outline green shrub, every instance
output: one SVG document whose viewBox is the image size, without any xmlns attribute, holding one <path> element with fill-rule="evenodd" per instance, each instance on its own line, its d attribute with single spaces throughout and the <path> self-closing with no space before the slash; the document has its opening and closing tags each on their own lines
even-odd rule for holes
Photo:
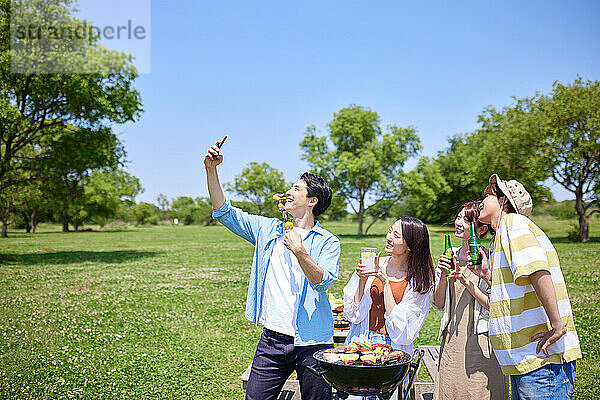
<svg viewBox="0 0 600 400">
<path fill-rule="evenodd" d="M 571 226 L 567 233 L 567 239 L 572 242 L 580 242 L 580 236 L 579 227 L 576 225 L 571 225 Z"/>
</svg>

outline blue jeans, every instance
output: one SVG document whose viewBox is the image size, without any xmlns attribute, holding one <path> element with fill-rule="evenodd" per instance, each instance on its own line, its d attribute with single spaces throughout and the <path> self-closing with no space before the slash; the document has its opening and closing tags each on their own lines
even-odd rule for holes
<svg viewBox="0 0 600 400">
<path fill-rule="evenodd" d="M 511 400 L 562 400 L 573 399 L 574 386 L 574 382 L 576 367 L 575 361 L 561 364 L 549 364 L 526 374 L 511 376 Z"/>
<path fill-rule="evenodd" d="M 332 400 L 332 388 L 320 377 L 315 376 L 307 370 L 306 366 L 316 367 L 316 361 L 312 356 L 315 351 L 326 348 L 331 348 L 334 344 L 328 344 L 304 346 L 294 346 L 294 337 L 278 333 L 265 328 L 258 343 L 247 385 L 245 400 L 258 400 L 277 399 L 285 382 L 292 372 L 296 370 L 300 386 L 301 398 L 311 400 Z"/>
</svg>

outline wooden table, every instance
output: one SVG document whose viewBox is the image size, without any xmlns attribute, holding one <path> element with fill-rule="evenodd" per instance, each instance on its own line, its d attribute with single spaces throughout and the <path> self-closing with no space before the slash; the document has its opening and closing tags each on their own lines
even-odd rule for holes
<svg viewBox="0 0 600 400">
<path fill-rule="evenodd" d="M 437 367 L 439 360 L 439 346 L 419 346 L 419 348 L 424 350 L 424 354 L 422 362 L 425 366 L 430 377 L 433 382 L 415 382 L 414 386 L 417 399 L 420 400 L 432 400 L 433 396 Z"/>
</svg>

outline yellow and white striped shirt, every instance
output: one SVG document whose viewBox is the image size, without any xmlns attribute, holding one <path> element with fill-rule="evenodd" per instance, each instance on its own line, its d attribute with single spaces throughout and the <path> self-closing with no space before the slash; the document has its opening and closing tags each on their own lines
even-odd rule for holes
<svg viewBox="0 0 600 400">
<path fill-rule="evenodd" d="M 575 328 L 572 310 L 556 250 L 544 232 L 525 216 L 518 214 L 507 214 L 501 221 L 494 243 L 492 258 L 492 283 L 490 299 L 489 338 L 504 375 L 521 375 L 535 370 L 547 364 L 559 364 L 581 358 L 581 353 L 578 336 Z M 547 348 L 550 357 L 546 357 L 542 352 L 536 354 L 537 341 L 530 343 L 530 338 L 536 334 L 550 330 L 551 326 L 547 315 L 529 279 L 529 275 L 540 270 L 546 270 L 550 272 L 555 288 L 559 311 L 567 332 L 562 338 Z"/>
</svg>

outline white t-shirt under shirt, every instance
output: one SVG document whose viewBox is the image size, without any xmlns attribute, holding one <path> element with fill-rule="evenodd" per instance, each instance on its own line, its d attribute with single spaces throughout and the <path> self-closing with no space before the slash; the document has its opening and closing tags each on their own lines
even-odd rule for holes
<svg viewBox="0 0 600 400">
<path fill-rule="evenodd" d="M 295 331 L 293 321 L 295 317 L 296 303 L 298 300 L 304 275 L 296 257 L 292 252 L 285 247 L 283 236 L 276 241 L 266 274 L 262 306 L 259 322 L 266 328 L 286 335 L 293 336 Z M 300 234 L 303 241 L 310 231 L 295 226 L 294 230 Z"/>
</svg>

